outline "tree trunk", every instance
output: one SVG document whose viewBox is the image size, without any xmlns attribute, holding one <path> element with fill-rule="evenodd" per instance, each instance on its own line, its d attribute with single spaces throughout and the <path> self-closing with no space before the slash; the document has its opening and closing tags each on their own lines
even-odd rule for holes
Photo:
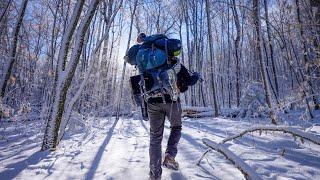
<svg viewBox="0 0 320 180">
<path fill-rule="evenodd" d="M 274 110 L 272 106 L 272 102 L 271 99 L 269 86 L 266 73 L 266 68 L 264 60 L 262 59 L 262 55 L 261 29 L 259 11 L 260 4 L 259 0 L 253 0 L 253 15 L 254 23 L 256 34 L 256 46 L 257 54 L 259 62 L 260 68 L 260 72 L 264 87 L 265 91 L 265 96 L 270 113 L 271 122 L 272 124 L 276 124 L 276 117 L 274 113 Z"/>
<path fill-rule="evenodd" d="M 271 38 L 270 25 L 269 18 L 268 5 L 267 0 L 264 0 L 265 16 L 266 22 L 267 34 L 268 40 L 268 44 L 270 52 L 270 58 L 272 67 L 273 79 L 274 77 L 275 90 L 276 94 L 275 95 L 277 99 L 279 96 L 278 77 L 277 79 L 276 72 L 277 74 L 276 70 L 274 57 L 274 53 L 273 46 Z"/>
<path fill-rule="evenodd" d="M 88 29 L 96 9 L 98 5 L 101 0 L 92 0 L 85 15 L 78 28 L 77 32 L 75 36 L 75 44 L 66 70 L 61 72 L 59 71 L 56 91 L 54 100 L 53 105 L 51 110 L 52 114 L 48 119 L 42 146 L 42 150 L 46 150 L 50 148 L 51 150 L 55 150 L 58 144 L 58 135 L 63 114 L 68 91 L 72 81 L 76 69 L 79 62 L 86 33 Z M 78 14 L 78 11 L 74 11 L 74 14 Z M 68 25 L 73 25 L 72 23 Z M 73 27 L 68 27 L 69 29 Z M 59 57 L 64 57 L 63 55 Z M 61 61 L 62 59 L 58 59 Z"/>
<path fill-rule="evenodd" d="M 210 57 L 211 71 L 212 90 L 213 94 L 213 99 L 214 115 L 215 117 L 219 115 L 218 105 L 217 103 L 216 92 L 215 83 L 215 79 L 213 71 L 214 53 L 213 44 L 213 40 L 211 32 L 211 24 L 210 19 L 211 21 L 210 14 L 210 7 L 209 0 L 206 0 L 206 13 L 207 17 L 208 35 Z"/>
<path fill-rule="evenodd" d="M 25 13 L 26 8 L 28 3 L 28 0 L 24 0 L 22 3 L 21 8 L 20 8 L 17 21 L 13 31 L 13 38 L 10 52 L 9 61 L 6 65 L 4 69 L 4 76 L 0 83 L 1 83 L 1 90 L 0 99 L 2 99 L 4 97 L 8 81 L 11 75 L 13 68 L 14 63 L 16 60 L 17 52 L 17 48 L 19 32 L 21 27 L 22 23 Z"/>
<path fill-rule="evenodd" d="M 299 0 L 297 0 L 295 1 L 296 5 L 297 17 L 299 30 L 302 46 L 302 51 L 304 61 L 304 65 L 307 73 L 307 77 L 306 79 L 310 87 L 310 92 L 313 96 L 312 97 L 313 102 L 315 107 L 315 109 L 320 109 L 320 105 L 317 100 L 317 96 L 314 95 L 315 94 L 314 89 L 315 88 L 312 81 L 312 75 L 311 70 L 312 64 L 309 59 L 308 56 L 308 51 L 307 44 L 305 36 L 305 32 L 303 26 L 302 19 L 301 21 L 300 5 Z"/>
<path fill-rule="evenodd" d="M 239 83 L 240 75 L 240 64 L 239 66 L 240 60 L 239 46 L 240 40 L 240 23 L 238 13 L 236 7 L 236 5 L 235 0 L 232 0 L 232 4 L 233 4 L 232 8 L 233 12 L 234 20 L 236 28 L 236 32 L 235 47 L 236 67 L 236 95 L 237 107 L 239 107 L 240 103 L 240 87 Z"/>
<path fill-rule="evenodd" d="M 227 29 L 228 43 L 227 41 L 228 47 L 228 53 L 227 70 L 227 75 L 228 73 L 227 77 L 228 93 L 228 108 L 231 108 L 232 103 L 231 101 L 232 95 L 231 93 L 232 83 L 230 75 L 231 75 L 231 70 L 230 66 L 231 58 L 231 50 L 230 33 L 230 22 L 229 24 L 230 18 L 230 11 L 228 7 L 227 18 Z"/>
</svg>

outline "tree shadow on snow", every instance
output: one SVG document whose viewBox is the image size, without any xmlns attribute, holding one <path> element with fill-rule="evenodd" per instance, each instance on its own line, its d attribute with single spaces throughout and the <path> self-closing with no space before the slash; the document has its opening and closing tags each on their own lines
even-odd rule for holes
<svg viewBox="0 0 320 180">
<path fill-rule="evenodd" d="M 252 137 L 242 137 L 241 139 L 233 141 L 234 145 L 239 145 L 247 147 L 255 147 L 251 150 L 259 150 L 263 152 L 268 155 L 268 158 L 258 159 L 246 157 L 246 158 L 242 157 L 243 160 L 248 160 L 256 163 L 262 165 L 264 169 L 269 170 L 262 174 L 270 178 L 272 172 L 276 172 L 281 174 L 285 174 L 289 178 L 288 173 L 292 167 L 291 165 L 273 165 L 272 162 L 279 158 L 285 159 L 296 163 L 302 166 L 308 166 L 312 168 L 320 168 L 320 157 L 316 155 L 317 151 L 309 150 L 309 153 L 301 152 L 304 148 L 298 145 L 292 140 L 283 139 L 270 141 L 266 142 L 258 137 Z M 280 151 L 284 149 L 286 150 L 282 156 Z M 295 177 L 297 174 L 291 173 Z M 252 153 L 249 149 L 248 154 Z M 305 173 L 301 174 L 298 175 L 303 175 L 304 177 Z M 312 174 L 308 172 L 308 174 L 312 176 Z M 269 162 L 269 164 L 265 162 Z M 230 144 L 232 143 L 227 143 Z"/>
<path fill-rule="evenodd" d="M 188 179 L 181 174 L 182 173 L 176 172 L 172 172 L 170 175 L 172 180 L 186 180 Z"/>
<path fill-rule="evenodd" d="M 112 126 L 109 130 L 106 137 L 103 142 L 94 158 L 94 159 L 90 168 L 86 175 L 85 180 L 89 180 L 93 179 L 95 173 L 101 160 L 103 153 L 107 145 L 110 141 L 113 134 L 115 128 L 118 122 L 116 119 Z"/>
<path fill-rule="evenodd" d="M 183 121 L 183 126 L 197 130 L 198 129 L 203 131 L 204 129 L 206 132 L 207 133 L 212 134 L 219 137 L 224 138 L 225 138 L 225 137 L 227 133 L 226 131 L 223 131 L 217 128 L 210 127 L 202 123 L 198 122 Z"/>
<path fill-rule="evenodd" d="M 187 141 L 197 149 L 200 150 L 205 150 L 206 148 L 206 146 L 205 145 L 201 143 L 201 139 L 199 138 L 194 137 L 187 134 L 183 132 L 183 129 L 181 132 L 181 138 L 185 139 Z M 166 125 L 165 126 L 166 129 L 170 129 L 170 127 Z"/>
<path fill-rule="evenodd" d="M 196 149 L 201 152 L 205 150 L 206 148 L 206 146 L 200 142 L 202 140 L 192 136 L 189 136 L 191 135 L 184 133 L 182 130 L 181 134 L 181 138 L 185 140 L 192 146 Z M 201 171 L 206 175 L 197 174 L 199 173 L 193 174 L 197 177 L 203 179 L 220 179 L 206 169 L 200 165 Z M 191 161 L 196 161 L 198 157 L 196 156 L 195 155 L 193 151 L 188 151 L 188 149 L 186 148 L 181 148 L 178 150 L 182 152 L 180 153 L 187 158 L 186 159 L 190 160 Z M 172 173 L 171 174 L 171 179 L 176 180 L 186 180 L 187 178 L 183 176 L 183 174 L 176 172 Z M 165 125 L 166 130 L 167 129 L 171 129 L 169 127 Z M 168 139 L 168 136 L 166 136 L 166 139 Z"/>
<path fill-rule="evenodd" d="M 16 163 L 11 164 L 5 167 L 8 169 L 0 173 L 0 179 L 13 179 L 20 173 L 30 165 L 34 165 L 40 162 L 41 160 L 46 159 L 46 158 L 50 152 L 46 151 L 37 151 L 26 159 L 23 160 Z"/>
<path fill-rule="evenodd" d="M 213 174 L 209 172 L 211 171 L 208 170 L 200 164 L 197 166 L 200 167 L 201 172 L 202 172 L 206 175 L 208 176 L 205 176 L 197 173 L 194 175 L 202 179 L 213 179 L 218 180 L 220 179 Z"/>
</svg>

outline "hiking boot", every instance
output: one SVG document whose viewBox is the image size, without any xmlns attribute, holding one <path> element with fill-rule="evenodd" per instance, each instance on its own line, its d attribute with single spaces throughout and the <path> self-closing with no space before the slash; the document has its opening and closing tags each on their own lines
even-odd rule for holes
<svg viewBox="0 0 320 180">
<path fill-rule="evenodd" d="M 166 154 L 163 162 L 163 166 L 169 168 L 167 169 L 177 170 L 179 169 L 179 165 L 171 155 L 167 154 Z"/>
<path fill-rule="evenodd" d="M 151 168 L 155 166 L 151 166 L 149 174 L 149 180 L 161 180 L 161 176 L 162 172 L 161 166 L 159 170 L 155 170 L 154 168 Z"/>
</svg>

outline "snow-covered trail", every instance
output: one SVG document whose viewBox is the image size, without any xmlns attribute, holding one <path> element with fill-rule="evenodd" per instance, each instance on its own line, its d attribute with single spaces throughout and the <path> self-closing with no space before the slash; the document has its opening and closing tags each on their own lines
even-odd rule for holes
<svg viewBox="0 0 320 180">
<path fill-rule="evenodd" d="M 106 118 L 100 119 L 98 124 L 92 125 L 90 132 L 84 133 L 76 133 L 66 137 L 56 152 L 46 153 L 38 152 L 41 140 L 41 136 L 32 132 L 20 136 L 7 129 L 6 132 L 12 132 L 12 136 L 8 135 L 8 142 L 0 142 L 0 179 L 108 179 L 125 179 L 135 180 L 148 179 L 148 169 L 149 158 L 148 154 L 149 138 L 149 121 L 143 121 L 137 116 L 120 119 L 118 123 L 114 124 L 114 119 Z M 285 178 L 320 179 L 320 148 L 307 142 L 302 145 L 293 141 L 292 137 L 277 133 L 261 136 L 257 133 L 245 136 L 239 140 L 227 144 L 232 151 L 244 160 L 264 178 L 279 179 Z M 180 164 L 180 171 L 169 170 L 164 168 L 162 179 L 168 180 L 201 179 L 244 179 L 243 175 L 221 155 L 213 152 L 208 154 L 199 166 L 195 165 L 198 159 L 206 149 L 201 140 L 205 138 L 218 142 L 224 138 L 258 123 L 260 124 L 267 123 L 259 120 L 244 121 L 220 118 L 204 118 L 196 119 L 184 118 L 182 133 L 177 160 Z M 170 132 L 168 122 L 166 122 L 163 143 L 163 152 Z M 285 154 L 281 155 L 284 148 Z"/>
<path fill-rule="evenodd" d="M 148 146 L 149 148 L 149 122 L 133 117 L 134 118 L 122 119 L 115 125 L 114 120 L 107 120 L 102 124 L 107 126 L 100 128 L 96 128 L 86 136 L 75 135 L 65 139 L 57 151 L 50 154 L 38 152 L 40 142 L 33 142 L 32 149 L 25 152 L 23 149 L 29 147 L 23 146 L 18 149 L 22 149 L 18 154 L 12 154 L 12 157 L 4 160 L 0 170 L 0 179 L 67 179 L 130 179 L 135 180 L 148 179 L 149 161 Z M 201 178 L 218 179 L 219 175 L 242 178 L 241 173 L 223 160 L 216 160 L 225 164 L 214 169 L 205 164 L 200 167 L 196 166 L 196 161 L 206 149 L 200 141 L 205 132 L 198 129 L 200 128 L 191 124 L 183 127 L 182 137 L 179 146 L 179 152 L 176 160 L 180 163 L 180 171 L 174 171 L 163 168 L 163 179 L 197 179 Z M 163 149 L 164 151 L 170 130 L 168 121 L 166 123 L 163 142 Z M 1 157 L 8 157 L 10 153 L 1 153 Z M 220 171 L 225 167 L 226 171 Z"/>
</svg>

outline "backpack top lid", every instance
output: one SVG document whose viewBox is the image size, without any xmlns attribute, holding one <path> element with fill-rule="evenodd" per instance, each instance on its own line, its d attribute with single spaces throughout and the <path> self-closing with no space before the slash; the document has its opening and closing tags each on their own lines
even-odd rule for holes
<svg viewBox="0 0 320 180">
<path fill-rule="evenodd" d="M 151 35 L 144 38 L 144 41 L 142 45 L 145 46 L 151 46 L 156 40 L 161 39 L 167 38 L 167 36 L 163 34 L 153 34 L 155 35 Z"/>
<path fill-rule="evenodd" d="M 177 56 L 179 55 L 182 48 L 182 45 L 181 40 L 177 39 L 172 39 L 163 34 L 157 34 L 149 36 L 148 36 L 144 38 L 144 41 L 142 45 L 142 48 L 151 48 L 152 44 L 157 48 L 162 50 L 166 52 L 169 56 Z"/>
</svg>

